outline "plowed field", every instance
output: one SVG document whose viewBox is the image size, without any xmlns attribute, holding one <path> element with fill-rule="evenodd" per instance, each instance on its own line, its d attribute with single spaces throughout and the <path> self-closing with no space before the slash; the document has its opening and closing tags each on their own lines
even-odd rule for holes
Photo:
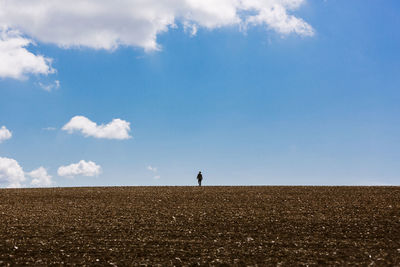
<svg viewBox="0 0 400 267">
<path fill-rule="evenodd" d="M 357 264 L 400 265 L 400 187 L 264 187 L 124 187 L 25 189 L 0 189 L 0 265 L 32 264 L 41 265 L 55 264 L 124 265 L 220 265 L 225 263 L 231 265 L 240 265 L 347 264 Z"/>
</svg>

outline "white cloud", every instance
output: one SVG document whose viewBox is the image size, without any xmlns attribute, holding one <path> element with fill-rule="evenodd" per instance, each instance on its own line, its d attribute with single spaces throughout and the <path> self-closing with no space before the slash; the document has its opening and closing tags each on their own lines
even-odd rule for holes
<svg viewBox="0 0 400 267">
<path fill-rule="evenodd" d="M 98 125 L 87 118 L 83 116 L 75 116 L 65 125 L 61 128 L 69 133 L 77 132 L 81 132 L 85 137 L 90 137 L 110 139 L 119 139 L 119 140 L 132 138 L 129 134 L 130 128 L 130 123 L 126 121 L 119 119 L 114 119 L 109 123 L 105 125 L 104 124 Z"/>
<path fill-rule="evenodd" d="M 81 175 L 82 176 L 96 176 L 100 174 L 101 172 L 101 166 L 97 165 L 95 162 L 91 161 L 85 162 L 87 161 L 82 160 L 81 161 L 75 164 L 71 164 L 67 166 L 63 166 L 59 167 L 58 171 L 58 175 L 60 176 L 67 177 L 72 177 Z"/>
<path fill-rule="evenodd" d="M 53 185 L 52 176 L 48 174 L 46 169 L 44 167 L 40 167 L 26 174 L 34 179 L 31 181 L 31 185 L 43 187 L 47 187 Z"/>
<path fill-rule="evenodd" d="M 52 176 L 48 175 L 47 170 L 43 167 L 39 167 L 39 168 L 28 173 L 24 173 L 23 169 L 16 160 L 4 157 L 0 157 L 0 186 L 4 185 L 9 188 L 18 188 L 22 186 L 22 184 L 26 179 L 25 175 L 32 177 L 31 185 L 37 186 L 41 186 L 43 187 L 52 185 L 53 181 L 51 180 Z"/>
<path fill-rule="evenodd" d="M 152 167 L 150 164 L 148 167 L 147 165 L 147 169 L 153 172 L 157 172 L 157 168 L 156 167 Z"/>
<path fill-rule="evenodd" d="M 53 131 L 58 129 L 54 127 L 46 127 L 41 129 L 44 129 L 42 130 Z"/>
<path fill-rule="evenodd" d="M 33 42 L 29 39 L 22 37 L 18 31 L 9 30 L 0 23 L 0 78 L 7 78 L 22 79 L 26 78 L 26 74 L 42 74 L 46 75 L 54 72 L 50 65 L 51 60 L 40 55 L 36 55 L 28 51 L 26 47 Z M 0 21 L 5 11 L 1 9 L 5 2 L 0 0 Z"/>
<path fill-rule="evenodd" d="M 240 26 L 263 25 L 283 35 L 294 33 L 303 36 L 313 35 L 313 28 L 302 19 L 290 14 L 301 6 L 306 0 L 171 0 L 121 0 L 117 2 L 102 0 L 73 0 L 67 1 L 33 0 L 0 0 L 0 26 L 17 29 L 37 40 L 42 42 L 56 44 L 64 48 L 85 46 L 90 48 L 111 50 L 121 45 L 141 47 L 147 50 L 158 50 L 157 35 L 181 24 L 190 30 L 190 34 L 194 35 L 199 28 L 213 29 L 229 26 Z M 49 68 L 44 58 L 40 58 L 40 73 L 48 72 Z M 16 47 L 24 47 L 29 40 L 22 39 L 26 42 Z M 30 53 L 22 48 L 26 54 Z"/>
<path fill-rule="evenodd" d="M 288 9 L 295 9 L 299 7 L 303 1 L 299 0 L 288 0 L 286 1 L 271 1 L 270 0 L 271 4 L 266 4 L 266 1 L 243 1 L 243 4 L 250 9 L 258 9 L 259 13 L 253 16 L 249 16 L 246 20 L 247 24 L 261 25 L 265 25 L 279 33 L 284 34 L 296 33 L 303 36 L 311 36 L 314 34 L 314 30 L 310 25 L 300 18 L 290 15 L 287 12 Z"/>
<path fill-rule="evenodd" d="M 154 177 L 152 178 L 156 179 L 160 179 L 161 177 L 162 176 L 158 175 L 157 176 L 158 170 L 157 168 L 150 165 L 148 167 L 147 165 L 147 170 L 151 171 L 154 175 Z"/>
<path fill-rule="evenodd" d="M 21 183 L 25 181 L 25 177 L 24 172 L 21 166 L 20 166 L 16 160 L 8 158 L 0 157 L 0 185 L 5 185 L 10 188 L 17 188 L 22 186 L 22 184 Z"/>
<path fill-rule="evenodd" d="M 50 92 L 54 89 L 59 89 L 60 87 L 60 82 L 57 80 L 56 80 L 52 83 L 48 84 L 44 84 L 41 82 L 38 83 L 39 86 L 44 90 Z"/>
<path fill-rule="evenodd" d="M 5 126 L 2 126 L 0 129 L 0 143 L 11 138 L 12 136 L 11 130 L 10 132 Z"/>
</svg>

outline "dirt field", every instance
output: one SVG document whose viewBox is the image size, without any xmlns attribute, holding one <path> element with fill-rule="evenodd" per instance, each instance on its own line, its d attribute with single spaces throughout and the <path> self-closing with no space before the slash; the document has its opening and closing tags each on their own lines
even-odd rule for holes
<svg viewBox="0 0 400 267">
<path fill-rule="evenodd" d="M 220 265 L 224 263 L 231 265 L 324 264 L 355 264 L 400 265 L 400 187 L 183 187 L 106 187 L 102 188 L 9 189 L 0 189 L 0 265 L 30 264 L 45 265 L 49 264 L 148 265 Z"/>
</svg>

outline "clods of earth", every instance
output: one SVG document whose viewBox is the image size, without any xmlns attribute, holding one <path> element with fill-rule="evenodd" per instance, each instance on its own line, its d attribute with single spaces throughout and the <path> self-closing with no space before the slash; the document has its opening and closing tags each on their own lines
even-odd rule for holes
<svg viewBox="0 0 400 267">
<path fill-rule="evenodd" d="M 278 187 L 270 186 L 248 187 L 123 187 L 23 189 L 0 189 L 0 266 L 65 264 L 122 266 L 129 265 L 175 265 L 179 266 L 214 265 L 335 265 L 400 265 L 400 187 Z"/>
</svg>

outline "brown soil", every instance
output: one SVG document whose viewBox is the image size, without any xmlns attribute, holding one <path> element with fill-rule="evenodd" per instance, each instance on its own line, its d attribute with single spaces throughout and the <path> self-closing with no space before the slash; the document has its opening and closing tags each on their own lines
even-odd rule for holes
<svg viewBox="0 0 400 267">
<path fill-rule="evenodd" d="M 400 187 L 184 187 L 106 187 L 102 188 L 8 189 L 0 190 L 0 265 L 31 264 L 41 265 L 56 264 L 123 265 L 224 265 L 289 265 L 306 264 L 311 265 L 332 264 L 336 265 L 355 264 L 400 265 Z"/>
</svg>

